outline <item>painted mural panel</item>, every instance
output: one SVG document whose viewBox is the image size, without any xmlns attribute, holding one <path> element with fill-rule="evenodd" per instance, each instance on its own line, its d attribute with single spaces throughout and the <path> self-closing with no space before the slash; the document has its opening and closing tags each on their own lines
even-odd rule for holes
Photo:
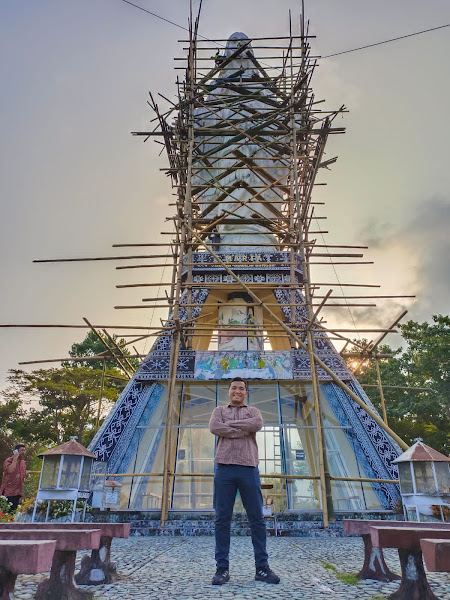
<svg viewBox="0 0 450 600">
<path fill-rule="evenodd" d="M 263 338 L 261 330 L 263 322 L 262 307 L 242 306 L 242 299 L 233 299 L 227 304 L 220 307 L 218 320 L 219 330 L 219 342 L 218 346 L 220 351 L 231 351 L 248 350 L 263 351 Z M 222 325 L 228 326 L 228 329 L 221 329 Z M 236 326 L 236 330 L 229 329 L 230 326 Z M 247 330 L 246 325 L 251 327 Z M 238 328 L 242 328 L 241 332 Z M 255 330 L 259 327 L 259 331 Z"/>
<path fill-rule="evenodd" d="M 240 377 L 248 379 L 292 379 L 292 370 L 291 353 L 288 351 L 267 352 L 233 351 L 228 352 L 198 351 L 196 354 L 195 373 L 194 378 L 206 380 L 225 379 L 231 379 L 235 377 Z"/>
</svg>

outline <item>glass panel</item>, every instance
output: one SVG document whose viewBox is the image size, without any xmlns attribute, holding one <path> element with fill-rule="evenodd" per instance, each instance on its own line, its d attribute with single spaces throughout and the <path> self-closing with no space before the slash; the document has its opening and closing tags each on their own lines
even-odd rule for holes
<svg viewBox="0 0 450 600">
<path fill-rule="evenodd" d="M 132 479 L 129 477 L 124 477 L 121 482 L 122 486 L 120 489 L 120 510 L 125 510 L 129 508 L 130 496 L 131 491 L 132 487 Z"/>
<path fill-rule="evenodd" d="M 280 436 L 280 427 L 275 427 L 265 426 L 261 431 L 257 432 L 256 436 L 259 452 L 259 469 L 261 475 L 282 474 L 282 460 Z M 285 487 L 285 480 L 281 478 L 277 477 L 270 478 L 262 477 L 261 480 L 263 496 L 266 504 L 268 499 L 270 499 L 269 504 L 273 505 L 276 512 L 287 509 L 287 504 Z"/>
<path fill-rule="evenodd" d="M 144 489 L 141 495 L 141 508 L 144 510 L 156 510 L 161 508 L 162 491 L 163 477 L 146 477 L 142 479 L 142 489 Z"/>
<path fill-rule="evenodd" d="M 165 427 L 162 426 L 158 427 L 150 427 L 141 430 L 142 436 L 133 462 L 129 471 L 136 473 L 162 473 L 164 464 Z M 156 498 L 159 503 L 162 491 L 162 478 L 146 476 L 138 476 L 130 478 L 123 479 L 124 486 L 121 491 L 121 509 L 132 508 L 130 509 L 152 508 L 153 501 L 149 501 L 149 498 Z M 175 447 L 176 441 L 176 431 L 173 432 L 172 439 L 173 447 Z"/>
<path fill-rule="evenodd" d="M 450 493 L 450 468 L 449 463 L 443 462 L 435 462 L 434 464 L 435 468 L 436 476 L 438 484 L 438 489 L 440 493 L 446 493 L 446 494 Z"/>
<path fill-rule="evenodd" d="M 315 426 L 314 404 L 312 395 L 312 385 L 300 383 L 283 383 L 279 385 L 280 400 L 282 417 L 282 423 L 294 423 L 298 425 L 309 426 Z"/>
<path fill-rule="evenodd" d="M 180 428 L 176 466 L 176 473 L 195 474 L 193 473 L 214 474 L 214 454 L 215 438 L 207 428 Z M 213 477 L 175 477 L 172 508 L 177 509 L 189 509 L 193 510 L 213 508 Z"/>
<path fill-rule="evenodd" d="M 229 399 L 227 393 L 230 383 L 230 381 L 227 382 L 225 381 L 221 382 L 218 382 L 217 387 L 217 389 L 218 405 L 223 406 L 224 406 L 228 405 L 229 401 Z"/>
<path fill-rule="evenodd" d="M 93 461 L 92 459 L 88 457 L 84 457 L 80 487 L 81 490 L 90 490 L 89 485 L 91 470 L 91 466 Z"/>
<path fill-rule="evenodd" d="M 130 445 L 136 448 L 131 456 L 129 464 L 126 468 L 128 473 L 151 473 L 155 475 L 139 475 L 123 478 L 121 491 L 120 506 L 121 510 L 129 509 L 152 509 L 160 506 L 162 490 L 162 476 L 164 461 L 165 438 L 167 411 L 167 384 L 160 384 L 163 388 L 161 396 L 156 405 L 151 396 L 139 422 L 135 435 Z M 175 389 L 173 423 L 178 423 L 181 394 L 181 385 L 177 384 Z M 174 457 L 177 439 L 176 428 L 172 435 L 172 452 Z"/>
<path fill-rule="evenodd" d="M 63 463 L 60 482 L 60 488 L 73 488 L 77 489 L 79 484 L 80 473 L 82 456 L 64 455 L 63 458 Z"/>
<path fill-rule="evenodd" d="M 358 479 L 373 476 L 371 472 L 366 473 L 364 469 L 365 461 L 359 462 L 359 442 L 353 429 L 349 427 L 342 427 L 321 387 L 320 394 L 320 399 L 322 410 L 322 417 L 328 464 L 330 475 L 334 477 L 341 477 Z M 333 481 L 331 486 L 334 508 L 338 511 L 358 511 L 372 509 L 379 509 L 383 507 L 375 492 L 377 484 L 366 483 L 363 488 L 362 482 L 356 481 Z"/>
<path fill-rule="evenodd" d="M 263 419 L 265 425 L 272 424 L 279 424 L 278 401 L 278 385 L 274 381 L 269 383 L 256 384 L 252 383 L 249 388 L 248 404 L 259 409 L 262 415 Z"/>
<path fill-rule="evenodd" d="M 417 513 L 415 507 L 408 507 L 406 510 L 407 516 L 407 520 L 412 522 L 417 521 Z"/>
<path fill-rule="evenodd" d="M 204 425 L 208 425 L 213 410 L 216 406 L 216 384 L 212 383 L 194 384 L 184 383 L 183 388 L 183 395 L 182 400 L 180 426 Z"/>
<path fill-rule="evenodd" d="M 353 431 L 335 427 L 331 428 L 324 428 L 327 456 L 330 475 L 334 477 L 352 477 L 356 479 L 366 475 L 359 467 L 355 452 L 355 447 L 358 442 Z M 356 481 L 333 481 L 331 485 L 333 504 L 336 511 L 357 511 L 366 510 L 366 497 L 360 482 Z M 367 495 L 369 496 L 369 501 L 373 508 L 382 508 L 374 491 L 366 488 Z M 328 418 L 324 418 L 324 424 L 329 424 Z"/>
<path fill-rule="evenodd" d="M 422 522 L 441 522 L 441 519 L 440 514 L 438 518 L 432 514 L 431 513 L 430 515 L 428 511 L 421 512 L 423 511 L 419 507 L 419 521 Z"/>
<path fill-rule="evenodd" d="M 44 456 L 43 461 L 43 468 L 41 484 L 41 488 L 56 488 L 61 456 L 54 456 L 50 455 L 48 456 Z"/>
<path fill-rule="evenodd" d="M 337 418 L 325 394 L 323 392 L 321 387 L 320 389 L 320 401 L 322 412 L 323 423 L 324 427 L 328 427 L 335 426 L 340 427 L 341 425 L 340 421 Z"/>
<path fill-rule="evenodd" d="M 376 490 L 382 490 L 381 485 L 376 483 L 362 482 L 357 484 L 362 491 L 362 495 L 366 511 L 367 510 L 379 510 L 383 508 L 376 494 Z"/>
<path fill-rule="evenodd" d="M 360 511 L 365 509 L 365 505 L 363 500 L 361 487 L 358 482 L 338 481 L 331 481 L 331 487 L 334 510 L 339 511 Z M 380 508 L 379 504 L 377 508 Z"/>
<path fill-rule="evenodd" d="M 174 491 L 172 509 L 191 510 L 212 510 L 213 506 L 213 478 L 188 477 L 184 478 L 175 477 Z"/>
<path fill-rule="evenodd" d="M 436 490 L 436 486 L 433 474 L 431 462 L 413 462 L 416 485 L 416 493 L 423 494 L 433 494 Z"/>
<path fill-rule="evenodd" d="M 403 494 L 413 494 L 414 492 L 412 477 L 411 466 L 411 462 L 402 462 L 398 464 L 400 485 L 402 495 Z"/>
<path fill-rule="evenodd" d="M 317 456 L 317 448 L 316 433 L 315 429 L 305 428 L 300 428 L 285 425 L 283 428 L 285 448 L 286 473 L 290 475 L 303 476 L 315 476 L 319 477 L 319 472 Z M 287 490 L 289 505 L 289 509 L 304 510 L 319 510 L 321 506 L 320 487 L 319 479 L 287 479 Z"/>
</svg>

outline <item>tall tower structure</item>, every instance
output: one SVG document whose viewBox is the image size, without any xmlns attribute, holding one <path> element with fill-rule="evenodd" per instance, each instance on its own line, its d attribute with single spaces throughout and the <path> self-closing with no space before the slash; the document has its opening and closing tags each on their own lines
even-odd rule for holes
<svg viewBox="0 0 450 600">
<path fill-rule="evenodd" d="M 327 112 L 315 98 L 310 85 L 315 65 L 303 24 L 299 35 L 282 38 L 252 38 L 238 31 L 227 40 L 199 40 L 196 25 L 191 25 L 185 78 L 178 86 L 178 102 L 163 115 L 152 98 L 157 128 L 139 135 L 155 137 L 165 145 L 176 202 L 172 242 L 173 268 L 171 281 L 165 283 L 170 317 L 89 448 L 108 464 L 107 472 L 123 474 L 121 508 L 161 510 L 162 524 L 171 509 L 211 510 L 214 439 L 207 427 L 212 408 L 226 401 L 227 381 L 238 375 L 249 381 L 249 403 L 260 408 L 266 425 L 257 435 L 261 459 L 260 470 L 271 488 L 276 510 L 322 511 L 326 526 L 336 511 L 388 510 L 398 502 L 397 469 L 393 462 L 406 445 L 382 420 L 331 341 L 347 337 L 325 327 L 318 312 L 330 301 L 323 283 L 312 281 L 310 266 L 319 257 L 360 257 L 353 252 L 340 253 L 317 244 L 316 207 L 312 197 L 318 171 L 335 161 L 323 157 L 328 136 L 345 132 L 334 121 L 344 109 Z M 143 298 L 152 307 L 155 298 Z"/>
</svg>

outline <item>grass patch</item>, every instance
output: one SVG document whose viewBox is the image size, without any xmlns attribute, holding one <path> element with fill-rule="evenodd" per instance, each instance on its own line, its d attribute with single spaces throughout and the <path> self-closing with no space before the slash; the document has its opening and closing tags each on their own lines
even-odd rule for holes
<svg viewBox="0 0 450 600">
<path fill-rule="evenodd" d="M 323 568 L 337 572 L 337 568 L 335 565 L 328 563 L 324 561 L 321 561 L 321 564 Z"/>
<path fill-rule="evenodd" d="M 336 572 L 336 575 L 337 579 L 344 583 L 348 585 L 357 585 L 359 581 L 356 575 L 348 573 L 342 572 Z"/>
<path fill-rule="evenodd" d="M 376 595 L 374 596 L 369 600 L 386 600 L 386 596 Z"/>
<path fill-rule="evenodd" d="M 335 575 L 338 580 L 348 585 L 358 585 L 359 581 L 356 575 L 344 572 L 339 571 L 336 566 L 330 563 L 321 560 L 321 564 L 323 568 L 334 572 Z M 375 598 L 371 600 L 379 600 Z"/>
</svg>

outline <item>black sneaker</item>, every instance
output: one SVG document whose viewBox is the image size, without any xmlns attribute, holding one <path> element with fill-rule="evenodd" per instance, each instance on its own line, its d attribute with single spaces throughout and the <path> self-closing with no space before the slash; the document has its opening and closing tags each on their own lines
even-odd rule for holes
<svg viewBox="0 0 450 600">
<path fill-rule="evenodd" d="M 230 576 L 229 573 L 229 569 L 226 567 L 218 567 L 214 576 L 212 580 L 212 585 L 221 585 L 229 581 Z"/>
<path fill-rule="evenodd" d="M 280 582 L 280 578 L 271 570 L 269 566 L 259 567 L 256 570 L 255 580 L 273 584 L 277 584 Z"/>
</svg>

